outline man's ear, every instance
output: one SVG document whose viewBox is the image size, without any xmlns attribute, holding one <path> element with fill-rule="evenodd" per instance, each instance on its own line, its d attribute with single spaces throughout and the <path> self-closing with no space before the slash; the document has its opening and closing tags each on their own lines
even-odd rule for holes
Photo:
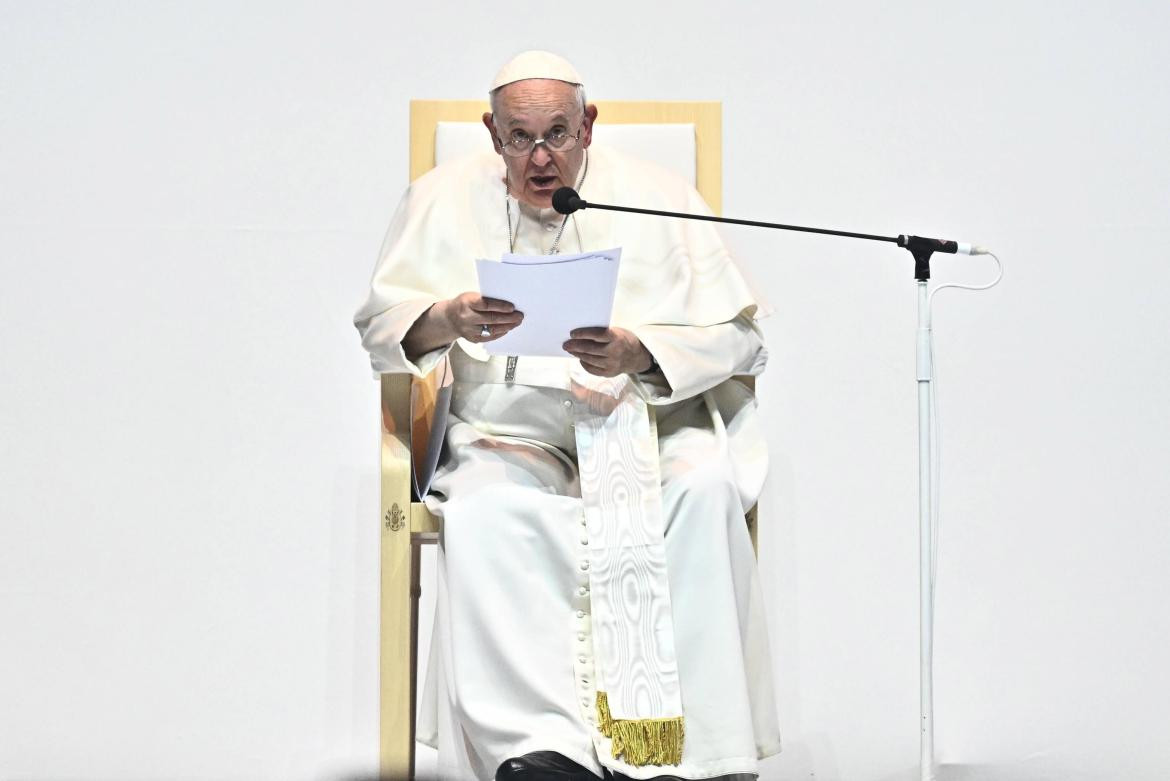
<svg viewBox="0 0 1170 781">
<path fill-rule="evenodd" d="M 491 137 L 493 147 L 497 154 L 502 154 L 502 147 L 496 134 L 493 119 L 493 114 L 490 112 L 485 112 L 482 116 L 482 120 Z"/>
<path fill-rule="evenodd" d="M 587 148 L 591 142 L 593 124 L 598 115 L 598 110 L 595 104 L 587 104 L 584 113 L 582 138 L 581 142 L 583 148 Z"/>
</svg>

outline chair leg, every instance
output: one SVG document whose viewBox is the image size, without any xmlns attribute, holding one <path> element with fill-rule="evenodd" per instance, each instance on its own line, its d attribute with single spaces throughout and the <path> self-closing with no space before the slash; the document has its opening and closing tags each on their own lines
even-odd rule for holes
<svg viewBox="0 0 1170 781">
<path fill-rule="evenodd" d="M 417 691 L 419 650 L 418 645 L 418 623 L 419 599 L 421 594 L 420 575 L 420 562 L 421 546 L 412 540 L 411 551 L 411 622 L 409 647 L 410 663 L 409 689 L 410 693 L 409 732 L 410 737 L 409 770 L 407 781 L 413 781 L 415 774 L 415 757 L 417 726 Z"/>
<path fill-rule="evenodd" d="M 399 780 L 413 778 L 414 730 L 414 687 L 415 655 L 413 646 L 416 602 L 412 595 L 412 587 L 416 577 L 409 530 L 387 531 L 384 525 L 382 549 L 382 584 L 380 677 L 380 770 L 383 778 Z"/>
</svg>

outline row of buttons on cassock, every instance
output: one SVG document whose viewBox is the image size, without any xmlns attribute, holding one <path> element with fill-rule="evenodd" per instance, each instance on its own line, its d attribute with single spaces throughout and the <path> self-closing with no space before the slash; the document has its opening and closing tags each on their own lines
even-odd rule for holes
<svg viewBox="0 0 1170 781">
<path fill-rule="evenodd" d="M 585 516 L 583 511 L 579 520 L 580 528 L 579 548 L 580 556 L 577 594 L 576 598 L 577 606 L 575 623 L 578 652 L 576 659 L 577 675 L 577 684 L 581 695 L 582 715 L 590 725 L 595 724 L 596 716 L 594 705 L 595 693 L 592 683 L 593 677 L 593 654 L 591 632 L 591 617 L 589 613 L 589 565 L 588 536 Z M 566 406 L 571 406 L 571 402 L 565 401 Z"/>
</svg>

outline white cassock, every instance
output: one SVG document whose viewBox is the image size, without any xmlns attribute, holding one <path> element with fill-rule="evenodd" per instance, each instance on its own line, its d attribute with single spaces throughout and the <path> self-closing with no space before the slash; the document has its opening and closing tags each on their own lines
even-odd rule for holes
<svg viewBox="0 0 1170 781">
<path fill-rule="evenodd" d="M 426 375 L 448 357 L 455 377 L 446 441 L 447 455 L 436 476 L 428 505 L 442 519 L 436 616 L 427 678 L 420 702 L 418 739 L 438 750 L 441 779 L 492 779 L 502 761 L 537 750 L 557 751 L 602 776 L 602 766 L 640 780 L 666 774 L 694 779 L 758 771 L 758 760 L 780 750 L 767 631 L 755 560 L 744 515 L 759 495 L 768 463 L 751 393 L 731 376 L 761 373 L 766 359 L 750 291 L 710 224 L 595 211 L 577 212 L 566 225 L 558 249 L 569 253 L 620 246 L 623 250 L 612 326 L 632 329 L 656 358 L 662 373 L 628 378 L 634 389 L 656 412 L 669 595 L 685 734 L 680 765 L 638 765 L 611 756 L 611 739 L 598 730 L 589 573 L 574 425 L 575 383 L 587 381 L 574 359 L 519 357 L 512 380 L 505 380 L 505 361 L 466 341 L 408 361 L 400 342 L 414 322 L 431 304 L 477 288 L 474 259 L 498 257 L 509 249 L 502 159 L 489 152 L 437 167 L 411 185 L 390 226 L 367 300 L 354 318 L 376 371 Z M 593 145 L 580 195 L 587 200 L 687 212 L 709 212 L 691 185 L 663 170 Z M 533 255 L 549 251 L 564 217 L 510 201 L 516 252 Z"/>
</svg>

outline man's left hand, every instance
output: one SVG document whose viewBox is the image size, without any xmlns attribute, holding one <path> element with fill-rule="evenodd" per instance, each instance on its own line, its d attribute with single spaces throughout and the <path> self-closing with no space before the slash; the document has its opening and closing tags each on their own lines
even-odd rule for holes
<svg viewBox="0 0 1170 781">
<path fill-rule="evenodd" d="M 579 360 L 586 371 L 599 376 L 612 377 L 624 373 L 639 373 L 647 371 L 653 363 L 652 356 L 636 335 L 626 329 L 592 327 L 575 329 L 570 334 L 570 339 L 563 344 L 563 348 Z"/>
</svg>

